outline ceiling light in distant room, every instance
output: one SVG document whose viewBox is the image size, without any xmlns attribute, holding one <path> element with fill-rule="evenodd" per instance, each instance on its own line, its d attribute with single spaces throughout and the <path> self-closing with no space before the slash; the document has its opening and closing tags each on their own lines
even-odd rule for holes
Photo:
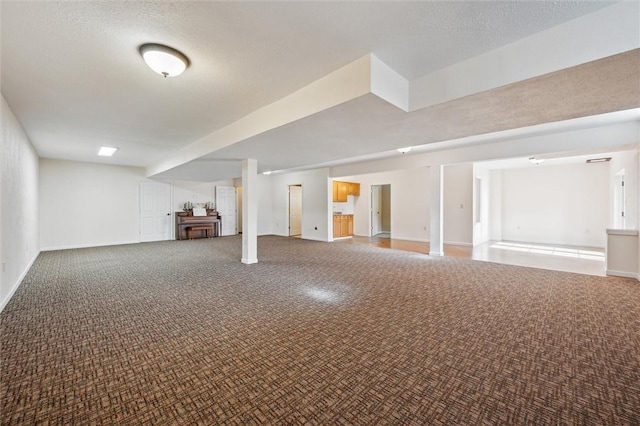
<svg viewBox="0 0 640 426">
<path fill-rule="evenodd" d="M 596 163 L 607 162 L 611 160 L 611 157 L 602 157 L 604 158 L 599 158 L 587 159 L 586 162 L 587 164 Z"/>
<path fill-rule="evenodd" d="M 542 164 L 541 163 L 545 160 L 543 159 L 537 159 L 534 157 L 530 157 L 529 160 L 532 163 L 536 165 Z"/>
<path fill-rule="evenodd" d="M 397 149 L 397 151 L 403 154 L 407 153 L 408 152 L 413 148 L 411 147 L 403 147 L 405 148 L 401 148 Z"/>
<path fill-rule="evenodd" d="M 107 147 L 103 146 L 104 147 L 101 147 L 98 153 L 99 156 L 109 156 L 107 157 L 113 156 L 118 149 L 118 148 L 111 147 Z"/>
<path fill-rule="evenodd" d="M 164 45 L 149 43 L 140 46 L 139 51 L 147 65 L 154 71 L 165 77 L 172 77 L 180 75 L 189 65 L 189 61 L 187 57 L 179 51 Z"/>
</svg>

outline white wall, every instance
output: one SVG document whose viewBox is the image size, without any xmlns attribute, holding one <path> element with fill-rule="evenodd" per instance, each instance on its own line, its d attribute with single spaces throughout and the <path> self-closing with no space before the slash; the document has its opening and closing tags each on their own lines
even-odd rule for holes
<svg viewBox="0 0 640 426">
<path fill-rule="evenodd" d="M 182 211 L 185 202 L 189 201 L 195 205 L 200 204 L 210 203 L 215 207 L 215 186 L 241 186 L 241 179 L 229 179 L 213 182 L 207 182 L 180 180 L 163 180 L 159 181 L 170 183 L 173 189 L 173 205 L 174 211 Z"/>
<path fill-rule="evenodd" d="M 589 164 L 580 164 L 530 167 L 518 169 L 507 169 L 502 171 L 502 236 L 504 240 L 596 247 L 605 247 L 608 215 L 609 183 L 609 163 Z"/>
<path fill-rule="evenodd" d="M 443 198 L 443 240 L 445 244 L 456 244 L 471 245 L 473 241 L 473 163 L 460 164 L 448 165 L 444 167 Z"/>
<path fill-rule="evenodd" d="M 424 167 L 397 171 L 359 175 L 351 178 L 351 181 L 361 183 L 360 196 L 356 197 L 354 213 L 354 234 L 362 236 L 370 236 L 371 230 L 371 218 L 370 214 L 371 200 L 371 185 L 390 185 L 391 201 L 391 238 L 398 239 L 420 241 L 429 241 L 429 226 L 430 220 L 428 190 L 429 169 Z"/>
<path fill-rule="evenodd" d="M 330 241 L 332 234 L 330 211 L 332 207 L 332 182 L 329 178 L 328 169 L 324 168 L 308 171 L 270 175 L 271 180 L 272 218 L 272 233 L 277 235 L 288 236 L 288 223 L 289 219 L 288 206 L 288 185 L 302 184 L 302 238 L 323 241 Z M 259 202 L 259 216 L 263 213 L 263 204 Z"/>
<path fill-rule="evenodd" d="M 38 181 L 39 169 L 38 156 L 18 121 L 2 96 L 1 111 L 2 137 L 0 153 L 1 180 L 0 209 L 0 259 L 1 263 L 0 282 L 0 311 L 4 308 L 26 274 L 39 253 L 38 190 Z"/>
<path fill-rule="evenodd" d="M 140 168 L 47 159 L 40 159 L 40 245 L 42 250 L 130 243 L 139 242 L 139 200 L 140 182 L 144 180 L 144 169 Z"/>
<path fill-rule="evenodd" d="M 612 275 L 640 279 L 640 274 L 638 274 L 638 259 L 639 255 L 638 250 L 639 245 L 638 240 L 638 230 L 610 230 L 607 230 L 607 246 L 606 253 L 607 257 L 606 262 L 606 275 Z"/>
<path fill-rule="evenodd" d="M 332 204 L 333 208 L 332 212 L 339 212 L 343 214 L 353 214 L 355 209 L 355 202 L 356 196 L 348 195 L 346 202 L 333 202 Z"/>
<path fill-rule="evenodd" d="M 214 184 L 207 182 L 184 181 L 178 180 L 165 181 L 172 185 L 172 198 L 173 202 L 172 207 L 172 211 L 182 211 L 184 206 L 185 202 L 190 202 L 196 205 L 200 203 L 204 204 L 208 202 L 215 204 L 215 196 Z"/>
<path fill-rule="evenodd" d="M 490 210 L 492 194 L 491 191 L 491 173 L 489 169 L 479 164 L 473 164 L 473 176 L 474 180 L 473 187 L 473 246 L 488 242 L 491 238 L 491 227 Z M 479 208 L 475 205 L 478 201 L 480 204 Z M 480 187 L 478 187 L 478 180 L 479 178 Z M 477 214 L 479 209 L 479 218 Z"/>
<path fill-rule="evenodd" d="M 257 185 L 258 195 L 258 218 L 257 235 L 268 235 L 274 233 L 274 226 L 273 222 L 274 216 L 273 207 L 274 205 L 272 183 L 273 179 L 269 176 L 262 175 L 258 175 Z M 304 207 L 304 187 L 303 189 L 303 209 Z M 288 198 L 287 200 L 287 207 L 288 205 Z"/>
<path fill-rule="evenodd" d="M 617 173 L 624 169 L 625 173 L 625 230 L 637 230 L 640 226 L 640 162 L 639 147 L 632 150 L 614 153 L 609 166 L 609 185 L 610 191 L 609 206 L 609 217 L 608 228 L 614 228 L 614 195 L 615 177 Z M 640 238 L 634 237 L 638 242 L 636 249 L 638 254 L 633 262 L 629 257 L 634 251 L 629 249 L 620 250 L 619 241 L 630 240 L 632 236 L 620 236 L 609 235 L 607 250 L 607 274 L 612 270 L 617 271 L 616 276 L 622 270 L 629 273 L 623 276 L 633 276 L 640 281 Z M 632 266 L 628 270 L 624 270 L 620 265 Z"/>
<path fill-rule="evenodd" d="M 502 170 L 490 170 L 490 199 L 489 214 L 490 240 L 496 241 L 500 241 L 503 239 L 502 234 Z"/>
</svg>

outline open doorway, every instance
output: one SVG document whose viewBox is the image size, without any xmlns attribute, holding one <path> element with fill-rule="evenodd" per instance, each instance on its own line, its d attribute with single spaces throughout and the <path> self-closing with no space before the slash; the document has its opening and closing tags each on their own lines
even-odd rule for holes
<svg viewBox="0 0 640 426">
<path fill-rule="evenodd" d="M 243 209 L 242 200 L 242 187 L 236 187 L 236 191 L 237 197 L 236 196 L 237 225 L 237 229 L 239 234 L 242 234 Z"/>
<path fill-rule="evenodd" d="M 391 238 L 391 189 L 389 184 L 383 185 L 371 185 L 371 236 L 374 236 L 378 238 Z"/>
<path fill-rule="evenodd" d="M 626 202 L 625 185 L 625 170 L 623 169 L 616 174 L 614 180 L 614 185 L 615 185 L 613 193 L 614 193 L 614 227 L 618 229 L 625 229 L 625 206 Z"/>
<path fill-rule="evenodd" d="M 289 236 L 301 236 L 302 232 L 302 185 L 289 185 Z"/>
</svg>

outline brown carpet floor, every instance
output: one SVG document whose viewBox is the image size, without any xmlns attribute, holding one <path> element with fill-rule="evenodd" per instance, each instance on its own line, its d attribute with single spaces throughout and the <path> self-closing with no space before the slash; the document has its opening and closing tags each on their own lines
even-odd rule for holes
<svg viewBox="0 0 640 426">
<path fill-rule="evenodd" d="M 640 424 L 640 284 L 635 281 L 556 272 L 353 245 L 323 243 L 269 236 L 259 238 L 259 264 L 240 264 L 240 237 L 152 243 L 42 253 L 0 317 L 0 424 L 27 424 L 209 425 L 213 424 L 406 425 L 484 424 L 545 425 Z"/>
</svg>

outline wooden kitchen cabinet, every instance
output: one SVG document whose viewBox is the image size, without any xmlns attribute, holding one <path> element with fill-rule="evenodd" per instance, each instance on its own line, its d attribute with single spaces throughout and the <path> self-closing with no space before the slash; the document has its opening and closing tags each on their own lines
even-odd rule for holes
<svg viewBox="0 0 640 426">
<path fill-rule="evenodd" d="M 333 215 L 333 227 L 334 225 L 333 234 L 334 238 L 353 236 L 353 215 Z"/>
<path fill-rule="evenodd" d="M 337 201 L 340 202 L 347 202 L 347 198 L 349 190 L 349 184 L 346 182 L 342 182 L 338 181 L 337 184 Z"/>
<path fill-rule="evenodd" d="M 333 218 L 333 238 L 337 238 L 341 236 L 341 215 L 334 215 Z"/>
<path fill-rule="evenodd" d="M 341 236 L 349 236 L 349 216 L 347 215 L 343 215 L 340 220 L 341 226 Z"/>
<path fill-rule="evenodd" d="M 347 202 L 348 195 L 360 196 L 360 183 L 337 181 L 333 180 L 333 202 Z"/>
</svg>

